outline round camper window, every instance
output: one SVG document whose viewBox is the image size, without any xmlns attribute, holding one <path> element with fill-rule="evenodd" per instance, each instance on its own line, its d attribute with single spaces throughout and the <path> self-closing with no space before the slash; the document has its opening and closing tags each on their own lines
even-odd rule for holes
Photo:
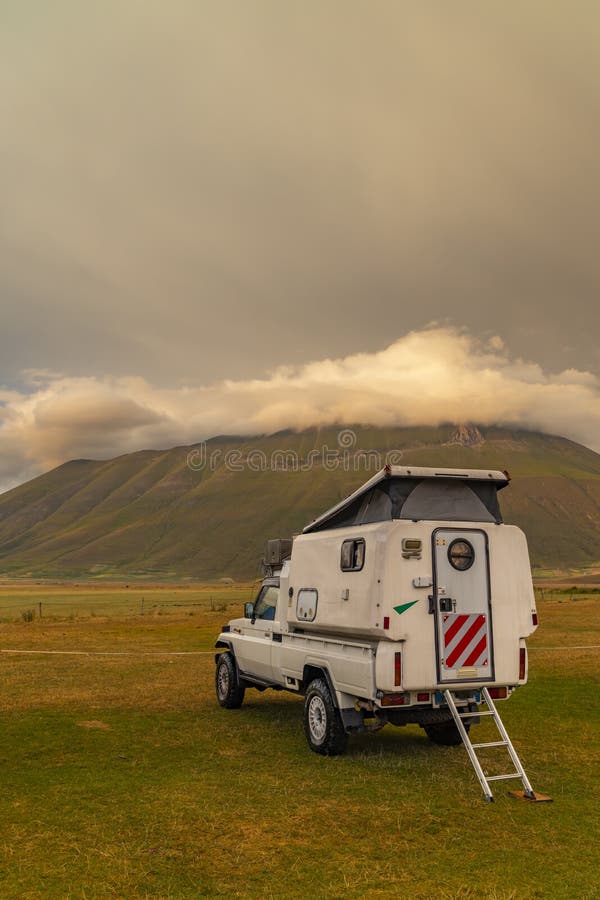
<svg viewBox="0 0 600 900">
<path fill-rule="evenodd" d="M 475 555 L 472 545 L 467 541 L 463 539 L 456 539 L 448 546 L 448 558 L 450 563 L 456 570 L 465 571 L 469 569 L 473 564 Z"/>
</svg>

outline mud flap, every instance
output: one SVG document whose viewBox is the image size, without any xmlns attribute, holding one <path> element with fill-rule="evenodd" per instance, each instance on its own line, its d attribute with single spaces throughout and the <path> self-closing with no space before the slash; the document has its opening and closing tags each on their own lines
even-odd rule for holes
<svg viewBox="0 0 600 900">
<path fill-rule="evenodd" d="M 347 733 L 357 733 L 364 730 L 364 721 L 361 712 L 352 707 L 348 708 L 342 708 L 339 710 L 344 728 Z"/>
</svg>

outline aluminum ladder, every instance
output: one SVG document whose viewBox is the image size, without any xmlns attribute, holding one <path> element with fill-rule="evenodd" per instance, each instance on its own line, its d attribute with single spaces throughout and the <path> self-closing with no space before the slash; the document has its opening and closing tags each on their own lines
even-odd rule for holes
<svg viewBox="0 0 600 900">
<path fill-rule="evenodd" d="M 445 698 L 484 793 L 486 802 L 493 802 L 494 799 L 489 782 L 514 779 L 519 778 L 523 786 L 523 799 L 532 800 L 551 799 L 542 795 L 538 795 L 534 792 L 519 758 L 490 695 L 485 685 L 482 689 L 482 697 L 489 709 L 480 711 L 459 712 L 454 699 L 450 690 L 443 691 Z M 486 776 L 476 754 L 475 750 L 492 747 L 505 747 L 514 767 L 514 771 L 506 774 Z M 472 743 L 462 720 L 479 716 L 492 716 L 502 740 L 480 743 Z"/>
</svg>

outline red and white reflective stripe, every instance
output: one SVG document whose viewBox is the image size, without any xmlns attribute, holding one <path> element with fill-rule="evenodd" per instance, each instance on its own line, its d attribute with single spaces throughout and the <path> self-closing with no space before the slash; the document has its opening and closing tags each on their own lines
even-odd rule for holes
<svg viewBox="0 0 600 900">
<path fill-rule="evenodd" d="M 466 615 L 462 614 L 450 614 L 443 617 L 444 659 L 445 668 L 476 667 L 484 665 L 487 661 L 488 654 L 487 633 L 487 620 L 485 615 L 481 614 Z"/>
</svg>

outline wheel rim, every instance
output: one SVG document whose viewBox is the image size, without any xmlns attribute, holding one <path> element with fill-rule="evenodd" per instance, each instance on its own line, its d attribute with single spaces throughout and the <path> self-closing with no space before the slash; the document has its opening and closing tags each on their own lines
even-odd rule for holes
<svg viewBox="0 0 600 900">
<path fill-rule="evenodd" d="M 229 670 L 225 664 L 220 664 L 217 677 L 217 690 L 220 699 L 226 699 L 229 690 L 230 680 Z"/>
<path fill-rule="evenodd" d="M 325 705 L 321 697 L 316 695 L 310 699 L 308 710 L 308 719 L 310 732 L 315 743 L 322 743 L 325 737 L 327 725 L 327 713 Z"/>
</svg>

